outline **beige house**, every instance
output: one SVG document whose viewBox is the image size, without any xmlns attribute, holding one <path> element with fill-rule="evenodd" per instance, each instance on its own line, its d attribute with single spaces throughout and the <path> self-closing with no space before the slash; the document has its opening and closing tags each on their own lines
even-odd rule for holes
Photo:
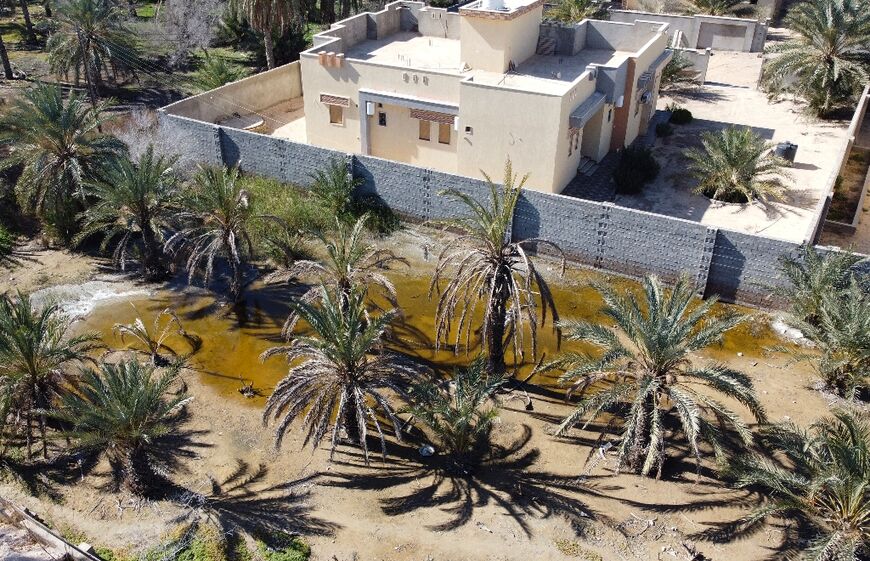
<svg viewBox="0 0 870 561">
<path fill-rule="evenodd" d="M 609 151 L 625 147 L 646 130 L 655 107 L 661 73 L 672 52 L 667 49 L 669 24 L 640 21 L 628 23 L 588 20 L 569 26 L 542 21 L 543 0 L 480 0 L 453 12 L 410 1 L 391 2 L 382 11 L 355 15 L 314 36 L 314 46 L 301 54 L 300 61 L 187 99 L 166 109 L 174 114 L 350 153 L 374 156 L 470 177 L 480 177 L 482 171 L 499 180 L 506 157 L 512 160 L 516 170 L 529 174 L 528 188 L 560 193 L 587 160 L 600 161 Z"/>
</svg>

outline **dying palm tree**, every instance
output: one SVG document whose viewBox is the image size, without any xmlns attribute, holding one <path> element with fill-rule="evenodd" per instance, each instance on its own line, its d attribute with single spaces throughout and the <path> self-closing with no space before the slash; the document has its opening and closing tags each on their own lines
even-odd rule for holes
<svg viewBox="0 0 870 561">
<path fill-rule="evenodd" d="M 332 294 L 337 295 L 342 305 L 350 299 L 353 292 L 358 291 L 369 294 L 373 289 L 393 307 L 398 308 L 397 294 L 395 286 L 385 274 L 398 264 L 409 265 L 408 261 L 388 249 L 380 249 L 369 243 L 366 238 L 365 228 L 368 216 L 364 215 L 351 226 L 337 219 L 335 232 L 331 235 L 316 234 L 326 252 L 324 261 L 298 260 L 289 267 L 270 276 L 270 281 L 283 280 L 300 277 L 313 277 L 318 283 L 301 297 L 302 301 L 313 302 L 323 294 L 322 285 Z M 288 338 L 294 327 L 298 316 L 292 313 L 284 327 L 284 336 Z"/>
<path fill-rule="evenodd" d="M 775 294 L 789 303 L 789 313 L 798 320 L 818 326 L 824 297 L 832 292 L 839 292 L 848 288 L 852 275 L 850 268 L 861 259 L 850 252 L 831 251 L 823 253 L 808 244 L 802 248 L 797 259 L 786 255 L 780 259 L 779 268 L 789 283 L 774 290 Z"/>
<path fill-rule="evenodd" d="M 784 169 L 788 162 L 770 152 L 771 145 L 747 127 L 729 127 L 717 133 L 710 131 L 702 133 L 703 150 L 693 149 L 686 150 L 685 155 L 690 161 L 691 173 L 700 181 L 695 191 L 717 200 L 728 202 L 747 202 L 757 200 L 781 199 L 785 191 L 785 185 L 781 178 L 789 176 Z"/>
<path fill-rule="evenodd" d="M 632 293 L 622 293 L 603 285 L 597 287 L 604 300 L 603 315 L 615 323 L 615 329 L 583 321 L 562 322 L 569 340 L 586 343 L 598 349 L 596 353 L 567 353 L 545 368 L 564 370 L 560 381 L 571 384 L 568 397 L 578 394 L 581 398 L 575 409 L 558 427 L 558 435 L 581 423 L 583 429 L 608 412 L 621 422 L 621 441 L 618 447 L 618 469 L 625 467 L 646 477 L 654 471 L 659 479 L 667 456 L 667 443 L 681 430 L 696 461 L 700 463 L 699 441 L 704 440 L 712 445 L 717 456 L 721 456 L 726 429 L 733 429 L 744 445 L 752 444 L 752 436 L 747 425 L 740 416 L 704 391 L 696 390 L 699 385 L 743 404 L 760 423 L 766 417 L 748 376 L 722 365 L 695 366 L 688 355 L 716 343 L 741 320 L 738 316 L 718 316 L 710 312 L 716 301 L 716 297 L 693 305 L 693 285 L 684 277 L 668 292 L 654 276 L 643 280 L 643 296 L 639 298 Z"/>
<path fill-rule="evenodd" d="M 294 0 L 232 0 L 231 5 L 235 12 L 247 20 L 252 29 L 263 35 L 267 66 L 270 70 L 276 67 L 274 51 L 273 32 L 283 33 L 293 22 L 295 18 L 300 18 L 300 7 L 298 2 Z"/>
<path fill-rule="evenodd" d="M 793 34 L 792 38 L 768 48 L 767 52 L 772 55 L 763 68 L 762 81 L 770 90 L 777 91 L 785 84 L 807 102 L 809 109 L 817 115 L 822 116 L 841 105 L 850 103 L 870 79 L 870 58 L 866 47 L 870 42 L 870 11 L 865 0 L 808 0 L 798 4 L 789 10 L 784 22 Z"/>
<path fill-rule="evenodd" d="M 727 530 L 728 534 L 750 534 L 761 529 L 767 520 L 774 518 L 789 522 L 785 527 L 781 554 L 789 559 L 805 561 L 840 561 L 866 559 L 870 552 L 870 427 L 865 413 L 837 411 L 832 418 L 821 419 L 806 430 L 791 423 L 772 426 L 762 431 L 762 440 L 771 455 L 739 455 L 732 460 L 727 473 L 738 488 L 760 490 L 766 497 L 766 501 Z M 808 533 L 811 537 L 808 544 L 805 538 Z"/>
<path fill-rule="evenodd" d="M 791 316 L 786 317 L 786 323 L 800 331 L 815 347 L 808 352 L 802 348 L 790 347 L 778 347 L 774 350 L 787 352 L 797 360 L 810 362 L 819 373 L 827 388 L 848 399 L 855 399 L 859 392 L 870 387 L 870 294 L 853 279 L 848 289 L 840 291 L 832 289 L 822 297 L 814 323 Z"/>
<path fill-rule="evenodd" d="M 83 373 L 81 381 L 75 392 L 66 392 L 62 397 L 60 406 L 54 416 L 71 427 L 68 435 L 74 437 L 80 449 L 97 451 L 107 456 L 120 483 L 131 493 L 141 495 L 145 493 L 161 463 L 159 442 L 177 432 L 181 419 L 181 409 L 192 399 L 184 393 L 171 391 L 179 373 L 176 368 L 157 375 L 153 366 L 144 365 L 132 358 L 116 364 L 102 363 L 98 372 L 90 369 Z"/>
<path fill-rule="evenodd" d="M 173 167 L 177 159 L 154 155 L 153 146 L 149 146 L 137 163 L 128 156 L 117 159 L 101 179 L 86 188 L 87 193 L 94 202 L 81 214 L 82 230 L 75 239 L 79 243 L 94 235 L 102 236 L 101 250 L 105 250 L 114 243 L 113 264 L 123 272 L 134 250 L 140 257 L 140 266 L 142 277 L 149 282 L 159 280 L 166 276 L 167 269 L 163 259 L 162 243 L 166 220 L 171 201 L 177 194 L 179 182 Z"/>
<path fill-rule="evenodd" d="M 201 339 L 196 335 L 185 330 L 176 313 L 170 308 L 165 309 L 155 316 L 153 323 L 150 328 L 140 316 L 135 306 L 131 305 L 138 315 L 131 324 L 115 324 L 112 329 L 121 339 L 123 343 L 128 337 L 140 346 L 138 351 L 147 355 L 154 366 L 167 366 L 172 362 L 163 354 L 165 353 L 177 360 L 180 356 L 182 360 L 198 350 L 201 345 Z M 166 342 L 173 337 L 181 338 L 189 347 L 189 354 L 181 355 Z"/>
<path fill-rule="evenodd" d="M 57 305 L 50 304 L 38 309 L 29 296 L 18 293 L 17 297 L 0 296 L 0 429 L 6 426 L 24 433 L 27 459 L 31 459 L 35 431 L 38 430 L 44 458 L 48 455 L 46 432 L 46 412 L 52 409 L 57 398 L 76 378 L 70 367 L 89 360 L 89 353 L 100 347 L 98 335 L 90 333 L 70 336 L 70 322 Z"/>
<path fill-rule="evenodd" d="M 21 166 L 22 172 L 15 187 L 21 206 L 29 212 L 34 212 L 55 230 L 64 242 L 70 242 L 75 234 L 77 209 L 81 209 L 85 183 L 98 179 L 109 164 L 124 151 L 123 143 L 114 138 L 100 133 L 98 129 L 107 119 L 102 112 L 106 106 L 101 104 L 95 109 L 90 108 L 78 95 L 73 94 L 65 101 L 60 89 L 54 86 L 38 84 L 24 93 L 0 119 L 0 142 L 10 147 L 10 153 L 0 165 L 2 169 Z"/>
<path fill-rule="evenodd" d="M 467 470 L 474 460 L 473 456 L 488 441 L 494 421 L 497 417 L 498 411 L 494 397 L 497 391 L 502 388 L 506 380 L 504 376 L 487 374 L 485 360 L 478 359 L 466 368 L 458 369 L 452 380 L 441 382 L 427 381 L 413 385 L 409 393 L 411 406 L 408 411 L 426 426 L 440 445 L 457 462 L 460 469 Z"/>
<path fill-rule="evenodd" d="M 455 344 L 457 351 L 464 336 L 465 347 L 469 349 L 476 309 L 483 306 L 483 344 L 488 359 L 487 366 L 490 373 L 499 374 L 505 371 L 505 353 L 507 341 L 511 341 L 515 359 L 522 360 L 525 352 L 525 334 L 528 329 L 533 357 L 537 352 L 537 328 L 545 324 L 549 309 L 554 327 L 559 317 L 548 285 L 527 252 L 528 246 L 548 246 L 561 253 L 561 249 L 551 242 L 537 238 L 511 242 L 511 227 L 517 201 L 528 176 L 519 178 L 512 171 L 511 162 L 506 162 L 503 188 L 495 184 L 484 173 L 490 192 L 488 204 L 477 201 L 468 194 L 451 189 L 440 193 L 465 205 L 470 212 L 468 216 L 445 221 L 445 225 L 463 233 L 448 241 L 441 252 L 429 290 L 430 299 L 437 291 L 439 296 L 436 314 L 436 346 L 448 339 L 455 320 Z M 439 283 L 445 277 L 450 279 L 443 289 Z M 566 263 L 562 257 L 562 271 Z"/>
<path fill-rule="evenodd" d="M 566 23 L 576 23 L 586 19 L 592 19 L 603 20 L 608 18 L 609 14 L 607 4 L 593 0 L 561 0 L 546 11 L 546 18 Z"/>
<path fill-rule="evenodd" d="M 317 299 L 317 304 L 295 300 L 290 303 L 291 308 L 311 329 L 311 334 L 292 335 L 288 345 L 272 348 L 261 355 L 262 361 L 278 354 L 285 355 L 290 366 L 289 372 L 276 386 L 266 405 L 263 420 L 280 419 L 275 431 L 276 446 L 280 446 L 293 421 L 299 421 L 305 428 L 304 445 L 318 446 L 331 429 L 331 448 L 333 453 L 342 433 L 363 449 L 366 463 L 369 459 L 368 436 L 368 420 L 372 422 L 381 442 L 381 452 L 385 455 L 385 437 L 378 411 L 392 424 L 397 438 L 401 439 L 398 419 L 387 393 L 405 395 L 405 382 L 415 374 L 417 368 L 397 355 L 383 348 L 383 336 L 396 316 L 395 310 L 372 316 L 367 312 L 364 295 L 355 291 L 343 306 L 337 297 L 321 286 L 322 295 Z"/>
<path fill-rule="evenodd" d="M 248 231 L 254 220 L 274 219 L 274 217 L 254 215 L 238 167 L 232 169 L 220 168 L 201 169 L 196 175 L 192 186 L 181 193 L 177 205 L 180 209 L 173 216 L 182 227 L 165 241 L 164 248 L 171 256 L 185 251 L 189 283 L 200 274 L 207 287 L 210 283 L 214 272 L 216 258 L 223 257 L 230 267 L 230 279 L 229 296 L 234 301 L 239 301 L 242 297 L 244 274 L 248 258 L 255 252 Z"/>
<path fill-rule="evenodd" d="M 57 26 L 49 37 L 46 47 L 49 54 L 48 60 L 52 72 L 68 77 L 72 74 L 76 85 L 84 77 L 92 103 L 96 104 L 104 79 L 117 81 L 119 77 L 133 75 L 144 66 L 139 56 L 134 32 L 127 26 L 124 10 L 111 0 L 64 0 L 57 5 Z"/>
</svg>

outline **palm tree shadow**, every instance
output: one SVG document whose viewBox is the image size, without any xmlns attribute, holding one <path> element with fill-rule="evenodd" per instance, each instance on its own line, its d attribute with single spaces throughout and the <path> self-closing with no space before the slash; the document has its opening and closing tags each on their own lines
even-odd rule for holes
<svg viewBox="0 0 870 561">
<path fill-rule="evenodd" d="M 604 516 L 595 512 L 575 496 L 581 492 L 599 494 L 603 489 L 574 478 L 531 469 L 537 462 L 541 454 L 538 448 L 527 448 L 531 438 L 531 428 L 523 424 L 523 434 L 508 446 L 493 445 L 491 450 L 473 470 L 461 469 L 450 458 L 439 456 L 421 458 L 414 448 L 404 447 L 396 453 L 400 460 L 383 466 L 375 473 L 361 475 L 356 471 L 363 462 L 361 454 L 347 453 L 349 460 L 336 462 L 338 466 L 354 467 L 354 471 L 327 473 L 324 485 L 361 490 L 382 490 L 416 483 L 407 494 L 381 499 L 381 507 L 384 513 L 391 516 L 405 514 L 422 509 L 439 508 L 448 518 L 440 523 L 427 526 L 432 531 L 450 531 L 471 522 L 475 510 L 493 504 L 502 509 L 530 538 L 532 533 L 528 518 L 548 518 L 555 515 L 565 516 L 573 520 L 586 519 L 603 520 Z M 419 487 L 420 482 L 427 480 L 428 484 Z"/>
<path fill-rule="evenodd" d="M 270 469 L 263 463 L 253 469 L 249 463 L 238 458 L 236 469 L 221 481 L 209 476 L 209 489 L 204 492 L 173 485 L 167 488 L 167 498 L 187 508 L 173 523 L 195 524 L 204 519 L 214 522 L 226 535 L 235 534 L 240 530 L 264 540 L 268 544 L 269 537 L 284 534 L 319 535 L 332 535 L 340 526 L 311 515 L 312 507 L 308 504 L 312 493 L 307 489 L 317 476 L 309 476 L 278 485 L 263 485 Z"/>
<path fill-rule="evenodd" d="M 59 487 L 78 484 L 86 475 L 93 471 L 98 462 L 98 455 L 91 453 L 75 453 L 61 455 L 48 461 L 20 462 L 7 458 L 0 462 L 0 473 L 5 471 L 31 495 L 37 497 L 46 497 L 54 502 L 61 502 L 64 497 Z"/>
</svg>

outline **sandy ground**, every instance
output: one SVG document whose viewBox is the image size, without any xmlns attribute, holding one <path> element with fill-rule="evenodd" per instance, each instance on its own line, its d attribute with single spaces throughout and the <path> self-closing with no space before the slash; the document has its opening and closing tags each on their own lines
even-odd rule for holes
<svg viewBox="0 0 870 561">
<path fill-rule="evenodd" d="M 715 52 L 711 59 L 706 81 L 696 92 L 674 97 L 663 96 L 658 103 L 658 110 L 675 101 L 692 112 L 694 120 L 690 125 L 674 126 L 674 136 L 656 140 L 655 155 L 661 166 L 659 177 L 636 196 L 617 195 L 616 204 L 696 221 L 707 225 L 798 242 L 804 241 L 812 224 L 814 212 L 835 162 L 837 153 L 842 149 L 848 123 L 839 121 L 825 122 L 803 115 L 801 106 L 789 100 L 769 102 L 765 93 L 755 88 L 762 60 L 757 53 Z M 716 131 L 732 125 L 750 126 L 769 142 L 778 143 L 786 140 L 798 144 L 796 160 L 786 179 L 788 190 L 784 201 L 766 204 L 735 204 L 721 203 L 691 192 L 698 181 L 689 174 L 688 161 L 681 153 L 688 147 L 700 147 L 700 135 L 705 131 Z"/>
<path fill-rule="evenodd" d="M 261 425 L 261 400 L 249 401 L 234 392 L 222 391 L 195 372 L 184 375 L 193 400 L 185 438 L 187 453 L 171 477 L 177 488 L 166 490 L 175 499 L 142 503 L 99 489 L 107 481 L 105 464 L 90 473 L 75 468 L 63 474 L 63 483 L 49 469 L 28 479 L 41 494 L 31 497 L 20 480 L 0 483 L 0 494 L 30 508 L 59 528 L 83 532 L 97 545 L 132 551 L 143 551 L 158 542 L 181 519 L 207 514 L 231 526 L 262 523 L 308 534 L 315 560 L 458 561 L 600 559 L 604 560 L 689 559 L 686 548 L 696 548 L 711 560 L 746 561 L 760 559 L 781 535 L 775 526 L 746 541 L 718 544 L 700 541 L 691 536 L 717 522 L 734 519 L 756 501 L 753 497 L 724 489 L 705 468 L 697 476 L 694 465 L 680 457 L 671 458 L 669 479 L 661 482 L 613 472 L 614 462 L 611 456 L 587 461 L 598 433 L 578 431 L 563 439 L 551 436 L 555 424 L 570 410 L 553 384 L 543 383 L 529 390 L 533 410 L 527 411 L 523 400 L 505 397 L 496 430 L 497 458 L 478 469 L 474 478 L 453 477 L 439 469 L 439 459 L 422 459 L 417 452 L 418 439 L 404 445 L 390 440 L 388 460 L 365 465 L 354 449 L 341 447 L 331 463 L 327 451 L 304 449 L 298 433 L 291 433 L 280 452 L 274 449 L 270 432 Z M 786 367 L 782 360 L 722 349 L 697 360 L 724 360 L 752 375 L 771 420 L 791 419 L 805 424 L 826 413 L 829 404 L 811 386 L 814 376 L 806 367 Z M 47 261 L 76 270 L 76 279 L 89 278 L 88 267 L 77 258 L 49 251 L 12 273 L 19 278 L 31 278 L 30 266 L 42 268 Z M 427 270 L 432 264 L 423 260 L 429 243 L 410 231 L 387 240 L 391 246 L 404 248 L 415 269 Z M 130 289 L 121 281 L 116 292 Z"/>
<path fill-rule="evenodd" d="M 74 285 L 97 275 L 105 265 L 104 261 L 78 253 L 43 248 L 37 241 L 25 241 L 16 248 L 13 257 L 14 263 L 0 264 L 0 294 L 17 290 L 27 293 L 55 285 Z"/>
</svg>

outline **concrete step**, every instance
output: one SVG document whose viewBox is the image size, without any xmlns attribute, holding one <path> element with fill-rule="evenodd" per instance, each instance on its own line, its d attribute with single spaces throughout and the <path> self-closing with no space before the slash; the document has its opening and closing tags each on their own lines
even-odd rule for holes
<svg viewBox="0 0 870 561">
<path fill-rule="evenodd" d="M 536 54 L 544 56 L 550 56 L 554 55 L 557 43 L 555 38 L 551 37 L 539 36 L 538 42 L 536 50 Z"/>
<path fill-rule="evenodd" d="M 584 157 L 578 167 L 577 171 L 578 175 L 581 174 L 587 176 L 593 175 L 598 168 L 598 164 L 593 160 L 589 158 Z"/>
</svg>

